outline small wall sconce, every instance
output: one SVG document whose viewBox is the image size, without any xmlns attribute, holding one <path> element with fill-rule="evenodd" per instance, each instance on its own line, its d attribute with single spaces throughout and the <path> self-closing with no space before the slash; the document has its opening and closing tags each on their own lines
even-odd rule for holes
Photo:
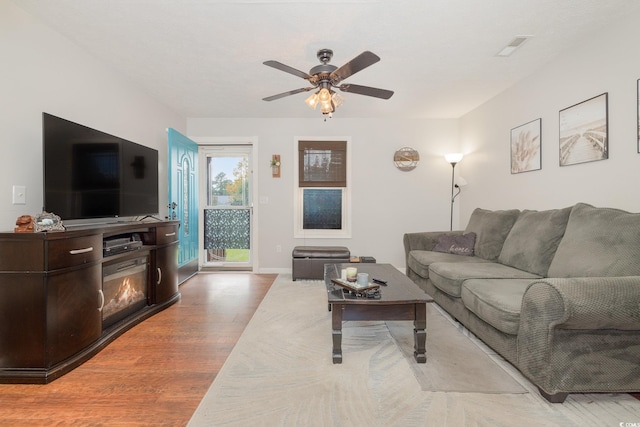
<svg viewBox="0 0 640 427">
<path fill-rule="evenodd" d="M 281 177 L 280 176 L 280 169 L 281 167 L 280 156 L 279 154 L 276 154 L 272 155 L 271 163 L 270 163 L 272 170 L 272 177 L 277 178 Z"/>
</svg>

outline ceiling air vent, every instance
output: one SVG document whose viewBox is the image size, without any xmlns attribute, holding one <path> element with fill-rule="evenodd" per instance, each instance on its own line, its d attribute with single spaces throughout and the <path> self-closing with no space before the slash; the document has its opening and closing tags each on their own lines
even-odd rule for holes
<svg viewBox="0 0 640 427">
<path fill-rule="evenodd" d="M 514 53 L 513 52 L 524 44 L 531 36 L 516 36 L 513 40 L 500 51 L 496 56 L 507 57 Z"/>
</svg>

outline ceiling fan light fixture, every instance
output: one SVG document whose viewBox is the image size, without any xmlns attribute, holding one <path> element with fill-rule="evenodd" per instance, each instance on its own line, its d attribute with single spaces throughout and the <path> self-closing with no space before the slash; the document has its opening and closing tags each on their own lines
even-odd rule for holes
<svg viewBox="0 0 640 427">
<path fill-rule="evenodd" d="M 334 107 L 330 99 L 328 102 L 320 102 L 320 104 L 321 112 L 324 114 L 328 114 L 333 112 L 334 111 Z"/>
<path fill-rule="evenodd" d="M 309 96 L 305 101 L 308 106 L 314 110 L 315 110 L 319 104 L 322 114 L 326 117 L 327 116 L 331 117 L 336 108 L 345 102 L 344 97 L 330 89 L 323 87 L 317 92 Z"/>
<path fill-rule="evenodd" d="M 330 102 L 331 100 L 331 94 L 329 90 L 327 88 L 323 87 L 318 93 L 318 98 L 321 103 Z"/>
<path fill-rule="evenodd" d="M 318 104 L 318 94 L 316 93 L 314 93 L 308 97 L 305 101 L 305 102 L 311 109 L 315 110 Z"/>
<path fill-rule="evenodd" d="M 332 101 L 335 107 L 336 108 L 337 108 L 343 104 L 346 101 L 345 98 L 338 93 L 336 92 L 334 92 L 332 96 Z"/>
<path fill-rule="evenodd" d="M 292 90 L 263 98 L 264 101 L 272 101 L 295 94 L 312 90 L 318 90 L 306 99 L 305 103 L 314 110 L 320 105 L 320 109 L 325 118 L 331 117 L 336 108 L 345 103 L 345 98 L 335 92 L 333 88 L 352 93 L 384 99 L 389 99 L 394 92 L 373 87 L 350 84 L 339 84 L 344 80 L 356 73 L 374 64 L 381 58 L 369 51 L 365 51 L 340 67 L 329 64 L 333 54 L 331 49 L 320 49 L 317 56 L 322 64 L 312 68 L 309 73 L 304 72 L 274 60 L 266 61 L 263 64 L 288 73 L 306 80 L 311 86 Z"/>
</svg>

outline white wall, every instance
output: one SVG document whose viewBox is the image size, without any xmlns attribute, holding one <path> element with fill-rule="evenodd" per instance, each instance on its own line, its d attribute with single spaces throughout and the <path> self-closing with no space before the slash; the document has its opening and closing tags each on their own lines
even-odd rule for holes
<svg viewBox="0 0 640 427">
<path fill-rule="evenodd" d="M 267 205 L 255 204 L 259 217 L 259 270 L 276 271 L 291 269 L 291 249 L 297 245 L 345 245 L 356 255 L 368 255 L 400 267 L 405 266 L 401 235 L 405 232 L 449 228 L 450 167 L 443 159 L 443 154 L 456 150 L 458 145 L 458 126 L 456 120 L 347 120 L 336 117 L 325 123 L 321 118 L 307 120 L 291 119 L 192 119 L 187 122 L 169 108 L 160 104 L 59 34 L 51 30 L 10 2 L 0 0 L 0 54 L 2 58 L 2 78 L 0 82 L 0 126 L 3 138 L 0 142 L 0 230 L 12 230 L 19 215 L 40 213 L 42 206 L 42 112 L 46 112 L 158 149 L 160 156 L 160 214 L 165 215 L 167 174 L 166 127 L 172 127 L 193 137 L 231 137 L 256 136 L 259 144 L 259 194 L 270 198 Z M 348 136 L 353 144 L 353 223 L 351 239 L 327 240 L 293 239 L 293 153 L 295 136 Z M 393 152 L 405 145 L 420 151 L 421 159 L 418 168 L 410 172 L 400 172 L 392 165 Z M 12 185 L 27 186 L 27 205 L 12 205 Z M 269 163 L 272 154 L 282 154 L 282 178 L 271 178 Z M 282 253 L 275 252 L 276 245 L 282 245 Z"/>
<path fill-rule="evenodd" d="M 42 113 L 46 112 L 159 150 L 160 200 L 160 215 L 166 214 L 167 194 L 167 154 L 165 129 L 170 126 L 184 132 L 186 121 L 173 111 L 157 102 L 102 65 L 91 56 L 11 3 L 4 0 L 0 0 L 0 198 L 0 230 L 13 230 L 16 218 L 23 214 L 35 215 L 41 212 L 43 203 L 42 180 Z M 12 205 L 12 185 L 26 185 L 27 205 Z"/>
<path fill-rule="evenodd" d="M 348 246 L 355 255 L 369 255 L 402 268 L 404 262 L 402 239 L 403 232 L 448 229 L 451 168 L 442 158 L 446 152 L 461 151 L 467 155 L 455 170 L 469 182 L 458 199 L 461 220 L 454 216 L 454 228 L 463 228 L 474 208 L 502 209 L 507 208 L 549 209 L 571 205 L 579 201 L 640 212 L 639 192 L 633 184 L 640 179 L 640 156 L 637 152 L 637 112 L 636 83 L 640 75 L 640 57 L 635 54 L 640 34 L 636 16 L 612 25 L 608 31 L 596 34 L 577 48 L 552 61 L 542 70 L 458 120 L 403 120 L 341 119 L 338 111 L 332 120 L 310 119 L 184 119 L 108 69 L 98 61 L 9 2 L 0 0 L 0 54 L 3 62 L 0 83 L 0 230 L 11 230 L 18 215 L 40 213 L 42 202 L 41 116 L 44 111 L 160 150 L 160 211 L 163 216 L 166 202 L 166 127 L 172 127 L 192 137 L 257 137 L 260 152 L 258 183 L 259 195 L 269 197 L 268 205 L 255 204 L 259 217 L 259 270 L 289 269 L 291 265 L 291 249 L 297 245 L 327 244 Z M 315 240 L 293 239 L 293 145 L 295 136 L 348 136 L 353 144 L 353 231 L 351 239 Z M 604 92 L 609 92 L 609 160 L 564 167 L 558 167 L 558 111 Z M 509 130 L 541 116 L 542 120 L 542 171 L 510 175 Z M 404 146 L 416 148 L 422 157 L 417 170 L 400 173 L 392 164 L 393 151 Z M 11 205 L 11 185 L 27 185 L 27 205 Z M 272 154 L 282 154 L 282 178 L 272 178 L 268 165 Z M 283 247 L 281 254 L 275 251 L 276 244 Z"/>
<path fill-rule="evenodd" d="M 238 136 L 257 136 L 260 148 L 259 194 L 269 197 L 269 205 L 259 205 L 260 269 L 290 268 L 290 251 L 295 245 L 310 244 L 347 245 L 353 254 L 374 256 L 381 262 L 389 262 L 399 267 L 404 266 L 401 236 L 405 231 L 448 230 L 451 168 L 441 157 L 448 152 L 462 151 L 466 156 L 456 167 L 456 174 L 464 177 L 468 183 L 457 200 L 461 213 L 454 212 L 454 229 L 464 228 L 472 211 L 477 207 L 492 209 L 545 209 L 560 208 L 582 202 L 640 212 L 640 191 L 634 185 L 640 178 L 640 156 L 637 152 L 637 80 L 640 76 L 640 57 L 636 53 L 640 30 L 636 24 L 638 17 L 630 17 L 624 22 L 612 23 L 608 31 L 595 34 L 578 47 L 550 61 L 545 68 L 458 120 L 353 120 L 336 117 L 325 123 L 321 118 L 308 120 L 265 120 L 188 119 L 188 134 L 195 137 Z M 294 136 L 351 136 L 353 144 L 353 238 L 344 240 L 305 241 L 293 239 L 292 162 Z M 558 111 L 605 92 L 609 92 L 609 160 L 560 167 L 558 157 Z M 510 130 L 537 118 L 542 118 L 542 170 L 517 174 L 510 174 Z M 393 151 L 403 146 L 410 146 L 419 150 L 422 161 L 417 169 L 407 173 L 397 171 L 391 162 Z M 268 164 L 272 154 L 282 154 L 282 179 L 271 179 Z M 282 245 L 283 253 L 275 253 L 275 245 Z"/>
<path fill-rule="evenodd" d="M 314 119 L 188 119 L 188 135 L 193 138 L 220 137 L 257 137 L 259 149 L 257 184 L 259 195 L 268 197 L 269 203 L 262 205 L 255 201 L 259 222 L 258 226 L 259 252 L 259 271 L 280 271 L 291 268 L 291 250 L 298 245 L 330 245 L 347 246 L 353 255 L 372 255 L 380 262 L 390 263 L 398 267 L 404 267 L 403 232 L 449 229 L 449 208 L 451 167 L 444 159 L 444 154 L 458 149 L 458 120 L 401 120 L 339 119 L 339 110 L 333 118 L 324 123 L 320 114 Z M 350 137 L 352 144 L 352 196 L 353 210 L 352 239 L 293 239 L 293 198 L 294 180 L 293 161 L 295 137 L 307 137 Z M 395 150 L 408 145 L 419 151 L 421 159 L 417 168 L 409 172 L 400 172 L 392 162 Z M 269 164 L 272 154 L 281 154 L 281 178 L 272 178 Z M 282 253 L 276 253 L 276 245 L 282 245 Z"/>
<path fill-rule="evenodd" d="M 608 31 L 595 34 L 577 48 L 550 62 L 543 71 L 533 75 L 460 119 L 461 149 L 467 155 L 459 165 L 469 184 L 461 197 L 461 225 L 466 224 L 471 213 L 477 207 L 492 209 L 518 208 L 539 210 L 564 207 L 580 202 L 640 212 L 640 189 L 635 184 L 640 181 L 640 155 L 637 151 L 637 80 L 640 76 L 640 57 L 637 53 L 640 32 L 637 15 L 621 22 L 611 24 Z M 605 92 L 609 93 L 609 159 L 595 162 L 559 167 L 559 111 Z M 542 118 L 542 170 L 511 175 L 510 170 L 510 129 L 538 118 Z"/>
</svg>

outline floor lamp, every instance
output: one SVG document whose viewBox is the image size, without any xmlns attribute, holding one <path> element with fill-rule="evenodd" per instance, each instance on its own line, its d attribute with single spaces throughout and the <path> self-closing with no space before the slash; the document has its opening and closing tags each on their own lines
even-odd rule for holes
<svg viewBox="0 0 640 427">
<path fill-rule="evenodd" d="M 463 154 L 459 153 L 451 153 L 445 155 L 446 161 L 451 164 L 452 168 L 451 188 L 450 211 L 450 230 L 453 231 L 453 211 L 454 203 L 455 195 L 454 197 L 455 179 L 455 167 L 458 162 L 463 158 Z"/>
</svg>

